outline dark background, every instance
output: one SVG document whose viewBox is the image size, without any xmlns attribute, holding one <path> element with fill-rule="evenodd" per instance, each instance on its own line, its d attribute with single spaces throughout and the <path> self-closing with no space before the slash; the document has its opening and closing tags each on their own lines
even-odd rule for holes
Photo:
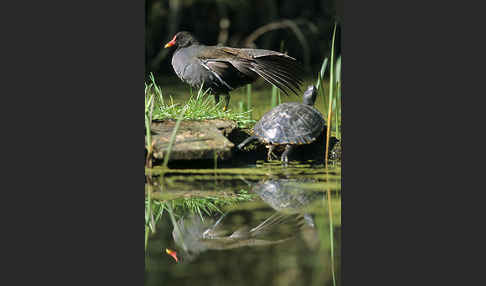
<svg viewBox="0 0 486 286">
<path fill-rule="evenodd" d="M 165 74 L 174 75 L 170 62 L 171 56 L 169 49 L 162 48 L 178 31 L 185 30 L 193 33 L 200 42 L 207 45 L 221 45 L 235 47 L 248 47 L 280 51 L 283 43 L 283 49 L 305 66 L 308 72 L 318 70 L 323 60 L 329 53 L 331 31 L 336 17 L 336 4 L 334 0 L 309 0 L 303 1 L 285 0 L 146 0 L 146 27 L 145 31 L 146 47 L 145 61 L 146 67 L 146 74 L 153 72 L 158 75 Z"/>
</svg>

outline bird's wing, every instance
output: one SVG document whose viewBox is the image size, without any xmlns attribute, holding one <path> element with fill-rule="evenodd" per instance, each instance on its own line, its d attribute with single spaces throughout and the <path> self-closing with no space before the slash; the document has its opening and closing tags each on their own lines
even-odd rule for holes
<svg viewBox="0 0 486 286">
<path fill-rule="evenodd" d="M 275 213 L 257 226 L 250 230 L 251 237 L 261 237 L 275 232 L 281 235 L 285 233 L 285 232 L 290 235 L 294 235 L 300 228 L 303 224 L 302 216 L 295 214 L 288 215 L 280 213 Z"/>
<path fill-rule="evenodd" d="M 212 73 L 218 80 L 222 84 L 230 90 L 234 89 L 245 84 L 253 82 L 258 76 L 254 71 L 243 65 L 242 65 L 240 61 L 236 61 L 228 58 L 208 58 L 204 59 L 200 59 L 201 65 L 206 69 Z"/>
<path fill-rule="evenodd" d="M 250 70 L 256 73 L 270 83 L 276 86 L 286 94 L 291 91 L 299 96 L 300 86 L 303 82 L 303 75 L 306 73 L 294 58 L 282 53 L 268 50 L 258 49 L 239 49 L 227 47 L 220 47 L 218 54 L 224 54 L 240 72 L 247 70 Z"/>
<path fill-rule="evenodd" d="M 215 46 L 199 50 L 197 57 L 203 66 L 208 70 L 225 86 L 232 89 L 244 84 L 252 82 L 259 76 L 268 82 L 276 86 L 287 95 L 290 91 L 300 96 L 300 86 L 303 82 L 304 71 L 295 59 L 285 54 L 269 50 L 255 49 L 241 49 L 226 47 L 213 47 Z"/>
<path fill-rule="evenodd" d="M 217 78 L 220 83 L 230 90 L 231 90 L 235 89 L 226 81 L 225 80 L 225 76 L 228 72 L 229 69 L 234 69 L 230 63 L 224 61 L 212 59 L 204 59 L 206 60 L 201 60 L 201 65 Z"/>
</svg>

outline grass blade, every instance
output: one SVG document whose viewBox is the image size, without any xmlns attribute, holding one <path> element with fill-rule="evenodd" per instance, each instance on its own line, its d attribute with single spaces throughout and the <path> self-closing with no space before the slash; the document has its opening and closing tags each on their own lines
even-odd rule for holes
<svg viewBox="0 0 486 286">
<path fill-rule="evenodd" d="M 329 93 L 329 108 L 327 124 L 326 144 L 325 147 L 326 148 L 325 153 L 325 166 L 327 169 L 328 165 L 329 147 L 329 143 L 331 128 L 332 105 L 333 92 L 335 84 L 334 79 L 334 54 L 335 40 L 337 25 L 337 23 L 335 23 L 333 31 L 332 40 L 331 50 L 330 69 Z"/>
<path fill-rule="evenodd" d="M 336 110 L 335 114 L 336 122 L 335 126 L 337 139 L 341 140 L 340 128 L 340 124 L 337 124 L 341 122 L 341 56 L 339 56 L 336 62 Z"/>
<path fill-rule="evenodd" d="M 248 114 L 250 121 L 252 118 L 252 107 L 251 103 L 252 91 L 252 86 L 251 84 L 247 84 L 247 106 Z"/>
<path fill-rule="evenodd" d="M 184 116 L 185 111 L 186 113 L 186 108 L 184 108 L 178 118 L 175 126 L 170 139 L 168 149 L 167 147 L 167 151 L 164 157 L 163 167 L 166 168 L 167 168 L 168 163 L 171 151 L 176 138 L 176 134 L 179 128 L 181 122 Z"/>
<path fill-rule="evenodd" d="M 326 70 L 328 63 L 328 58 L 326 57 L 323 61 L 320 72 L 318 74 L 317 82 L 316 87 L 321 94 L 322 94 L 323 102 L 323 115 L 327 117 L 328 108 L 327 97 L 328 97 L 324 89 L 324 81 L 323 81 Z"/>
<path fill-rule="evenodd" d="M 335 273 L 334 268 L 334 248 L 333 221 L 332 209 L 331 200 L 331 193 L 329 188 L 326 193 L 327 193 L 328 208 L 329 220 L 329 230 L 330 242 L 331 262 L 331 268 L 333 283 L 334 286 L 336 285 Z"/>
<path fill-rule="evenodd" d="M 320 72 L 318 74 L 317 82 L 316 87 L 317 89 L 322 88 L 322 93 L 324 94 L 322 78 L 323 79 L 324 77 L 328 62 L 328 58 L 326 57 L 323 61 Z"/>
<path fill-rule="evenodd" d="M 273 85 L 272 84 L 272 89 L 271 104 L 271 108 L 273 108 L 277 106 L 277 87 Z"/>
</svg>

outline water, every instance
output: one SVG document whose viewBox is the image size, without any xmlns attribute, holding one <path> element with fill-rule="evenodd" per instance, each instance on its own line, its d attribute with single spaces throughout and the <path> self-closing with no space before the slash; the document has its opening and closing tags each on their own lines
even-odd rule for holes
<svg viewBox="0 0 486 286">
<path fill-rule="evenodd" d="M 145 285 L 333 285 L 333 271 L 337 285 L 341 284 L 340 266 L 341 230 L 341 174 L 339 165 L 333 166 L 327 171 L 321 166 L 308 167 L 310 164 L 299 165 L 293 164 L 286 168 L 278 164 L 264 163 L 251 168 L 203 169 L 186 169 L 172 170 L 162 176 L 155 170 L 145 187 L 152 197 L 165 204 L 172 210 L 174 221 L 168 211 L 164 211 L 156 226 L 156 233 L 149 236 L 146 254 Z M 194 213 L 194 203 L 203 206 L 207 201 L 219 206 L 221 212 L 208 210 L 208 214 L 201 210 L 201 215 Z M 179 263 L 166 253 L 166 248 L 176 251 Z M 174 224 L 180 229 L 174 231 Z"/>
</svg>

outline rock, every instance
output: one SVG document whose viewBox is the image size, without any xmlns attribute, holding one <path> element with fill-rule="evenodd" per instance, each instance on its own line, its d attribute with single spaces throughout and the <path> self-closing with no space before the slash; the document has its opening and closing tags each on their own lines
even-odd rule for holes
<svg viewBox="0 0 486 286">
<path fill-rule="evenodd" d="M 225 160 L 231 158 L 232 154 L 231 149 L 235 146 L 225 136 L 238 126 L 235 122 L 222 120 L 182 121 L 177 132 L 176 137 L 169 160 L 195 160 L 214 159 L 215 153 L 219 159 Z M 176 120 L 166 120 L 164 121 L 154 121 L 151 126 L 152 130 L 152 141 L 154 145 L 153 157 L 156 159 L 163 159 L 166 153 L 173 130 L 176 124 Z"/>
</svg>

